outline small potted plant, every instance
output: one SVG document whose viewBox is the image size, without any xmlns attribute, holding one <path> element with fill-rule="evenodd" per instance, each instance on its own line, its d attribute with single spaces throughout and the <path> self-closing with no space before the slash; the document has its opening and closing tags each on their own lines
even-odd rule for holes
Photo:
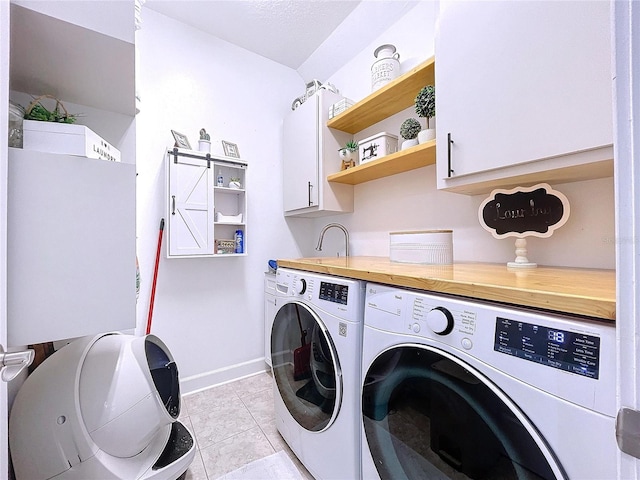
<svg viewBox="0 0 640 480">
<path fill-rule="evenodd" d="M 346 169 L 355 166 L 357 159 L 358 153 L 358 143 L 352 140 L 346 143 L 344 147 L 339 150 L 339 154 L 342 161 L 341 171 Z"/>
<path fill-rule="evenodd" d="M 415 110 L 419 117 L 426 118 L 426 129 L 419 131 L 418 138 L 419 143 L 423 143 L 427 141 L 435 139 L 435 128 L 430 127 L 430 119 L 435 116 L 435 87 L 432 85 L 427 85 L 420 90 L 415 100 Z"/>
<path fill-rule="evenodd" d="M 401 150 L 414 146 L 418 144 L 417 138 L 418 134 L 422 128 L 420 123 L 417 119 L 413 118 L 406 119 L 401 125 L 400 130 L 401 137 L 405 139 L 401 146 Z"/>
<path fill-rule="evenodd" d="M 25 110 L 24 117 L 25 120 L 43 121 L 48 122 L 72 124 L 76 122 L 77 116 L 76 114 L 70 114 L 59 99 L 51 95 L 46 94 L 35 98 L 28 106 Z M 50 99 L 55 101 L 55 107 L 51 110 L 44 106 L 42 102 L 45 99 Z"/>
<path fill-rule="evenodd" d="M 211 147 L 210 136 L 203 127 L 200 131 L 199 146 L 199 151 L 206 152 L 210 152 Z"/>
<path fill-rule="evenodd" d="M 238 189 L 242 188 L 239 177 L 231 177 L 230 180 L 229 184 L 229 188 Z"/>
</svg>

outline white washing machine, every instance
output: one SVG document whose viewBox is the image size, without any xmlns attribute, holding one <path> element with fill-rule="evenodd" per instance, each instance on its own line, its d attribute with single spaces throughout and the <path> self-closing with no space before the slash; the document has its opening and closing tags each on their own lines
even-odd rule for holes
<svg viewBox="0 0 640 480">
<path fill-rule="evenodd" d="M 283 268 L 278 268 L 276 279 L 276 313 L 272 327 L 271 344 L 272 369 L 275 381 L 274 392 L 276 427 L 294 453 L 317 480 L 343 479 L 356 479 L 361 477 L 360 440 L 360 391 L 364 289 L 364 282 Z"/>
<path fill-rule="evenodd" d="M 362 414 L 363 479 L 468 479 L 616 479 L 615 401 L 615 326 L 609 324 L 439 295 L 427 294 L 367 283 L 363 345 Z"/>
</svg>

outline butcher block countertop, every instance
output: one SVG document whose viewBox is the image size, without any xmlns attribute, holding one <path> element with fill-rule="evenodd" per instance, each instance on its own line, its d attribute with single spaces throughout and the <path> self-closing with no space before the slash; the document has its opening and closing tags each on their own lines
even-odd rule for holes
<svg viewBox="0 0 640 480">
<path fill-rule="evenodd" d="M 463 296 L 609 320 L 616 320 L 616 291 L 614 270 L 587 269 L 540 266 L 534 269 L 508 269 L 505 264 L 473 263 L 456 263 L 452 265 L 422 265 L 391 262 L 388 257 L 322 257 L 277 260 L 278 266 L 422 290 Z"/>
</svg>

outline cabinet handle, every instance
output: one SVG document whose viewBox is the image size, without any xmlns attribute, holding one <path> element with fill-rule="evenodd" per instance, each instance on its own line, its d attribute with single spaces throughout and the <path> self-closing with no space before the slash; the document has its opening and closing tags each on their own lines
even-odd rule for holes
<svg viewBox="0 0 640 480">
<path fill-rule="evenodd" d="M 454 171 L 452 168 L 451 147 L 451 146 L 454 142 L 451 139 L 451 133 L 448 133 L 447 137 L 448 155 L 448 177 L 451 177 L 453 173 L 454 175 Z"/>
<path fill-rule="evenodd" d="M 172 195 L 172 210 L 171 214 L 174 215 L 175 215 L 175 195 Z"/>
<path fill-rule="evenodd" d="M 312 206 L 311 191 L 311 190 L 313 186 L 309 180 L 308 185 L 308 205 L 311 206 Z"/>
</svg>

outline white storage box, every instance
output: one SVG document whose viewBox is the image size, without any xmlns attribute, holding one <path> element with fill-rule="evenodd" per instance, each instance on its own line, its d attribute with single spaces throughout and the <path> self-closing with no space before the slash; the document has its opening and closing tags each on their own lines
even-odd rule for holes
<svg viewBox="0 0 640 480">
<path fill-rule="evenodd" d="M 359 141 L 359 151 L 360 165 L 370 161 L 378 159 L 386 155 L 397 152 L 398 146 L 398 137 L 387 132 L 383 132 Z"/>
<path fill-rule="evenodd" d="M 217 214 L 217 220 L 215 221 L 222 223 L 242 223 L 242 219 L 243 215 L 242 213 L 235 215 L 225 215 L 219 212 Z"/>
<path fill-rule="evenodd" d="M 23 148 L 50 153 L 73 155 L 118 162 L 122 159 L 120 151 L 111 145 L 87 127 L 81 125 L 29 120 L 23 120 Z"/>
<path fill-rule="evenodd" d="M 422 264 L 443 265 L 452 264 L 453 260 L 452 237 L 452 230 L 426 230 L 421 231 L 394 232 L 390 233 L 390 261 L 395 262 Z"/>
<path fill-rule="evenodd" d="M 333 118 L 344 111 L 350 107 L 354 105 L 354 103 L 351 99 L 344 98 L 343 99 L 335 103 L 329 107 L 329 119 Z"/>
</svg>

